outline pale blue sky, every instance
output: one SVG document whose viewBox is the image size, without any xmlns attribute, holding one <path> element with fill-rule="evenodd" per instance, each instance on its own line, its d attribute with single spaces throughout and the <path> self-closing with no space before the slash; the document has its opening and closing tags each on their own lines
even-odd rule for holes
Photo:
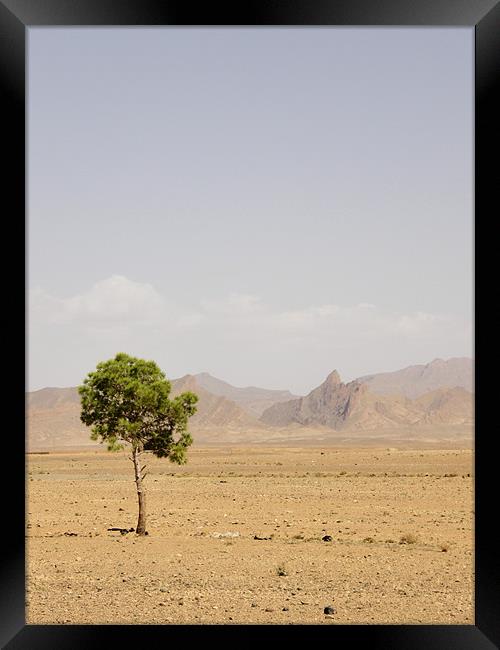
<svg viewBox="0 0 500 650">
<path fill-rule="evenodd" d="M 473 28 L 229 28 L 29 29 L 29 34 L 28 162 L 29 388 L 76 385 L 97 362 L 121 350 L 156 360 L 170 377 L 204 370 L 238 385 L 254 384 L 306 393 L 336 367 L 344 379 L 450 356 L 472 356 L 473 144 Z"/>
</svg>

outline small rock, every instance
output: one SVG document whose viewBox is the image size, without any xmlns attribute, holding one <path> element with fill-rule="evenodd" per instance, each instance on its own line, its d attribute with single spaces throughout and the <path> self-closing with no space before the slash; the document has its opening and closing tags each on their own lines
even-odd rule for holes
<svg viewBox="0 0 500 650">
<path fill-rule="evenodd" d="M 332 542 L 333 540 L 332 536 L 328 535 L 326 535 L 322 537 L 322 541 L 327 542 Z"/>
<path fill-rule="evenodd" d="M 274 612 L 274 609 L 272 608 L 267 608 L 266 607 L 265 612 Z"/>
<path fill-rule="evenodd" d="M 253 608 L 257 607 L 257 604 L 255 603 L 251 603 L 251 607 Z"/>
<path fill-rule="evenodd" d="M 324 609 L 324 614 L 327 615 L 332 615 L 336 613 L 336 610 L 331 606 L 326 606 Z"/>
<path fill-rule="evenodd" d="M 288 607 L 284 607 L 283 606 L 282 611 L 289 611 L 289 608 Z"/>
</svg>

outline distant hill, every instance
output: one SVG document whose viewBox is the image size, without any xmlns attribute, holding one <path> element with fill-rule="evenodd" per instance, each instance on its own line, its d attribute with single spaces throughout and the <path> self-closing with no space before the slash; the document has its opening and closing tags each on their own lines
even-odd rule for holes
<svg viewBox="0 0 500 650">
<path fill-rule="evenodd" d="M 307 396 L 274 405 L 264 411 L 261 418 L 264 423 L 273 426 L 286 426 L 294 423 L 306 426 L 317 424 L 338 430 L 348 418 L 360 397 L 361 385 L 355 381 L 348 384 L 343 384 L 337 371 L 333 371 L 320 386 L 311 391 Z"/>
<path fill-rule="evenodd" d="M 53 388 L 49 387 L 33 392 L 27 393 L 27 403 L 30 408 L 41 409 L 51 409 L 59 406 L 71 404 L 80 404 L 80 399 L 76 388 Z"/>
<path fill-rule="evenodd" d="M 287 390 L 279 390 L 265 389 L 253 386 L 245 387 L 236 387 L 226 382 L 216 378 L 207 373 L 200 373 L 195 376 L 198 385 L 213 394 L 225 397 L 231 400 L 240 406 L 251 415 L 258 418 L 269 407 L 276 403 L 292 400 L 297 397 Z"/>
<path fill-rule="evenodd" d="M 26 394 L 26 446 L 28 451 L 35 449 L 61 449 L 73 446 L 84 447 L 98 447 L 97 443 L 90 440 L 90 431 L 80 420 L 80 399 L 76 388 L 46 388 Z"/>
<path fill-rule="evenodd" d="M 472 425 L 474 418 L 474 401 L 473 394 L 460 387 L 456 387 L 451 389 L 440 389 L 427 393 L 416 400 L 423 409 L 425 413 L 423 417 L 420 421 L 421 424 L 465 424 Z"/>
<path fill-rule="evenodd" d="M 262 424 L 234 401 L 213 393 L 200 386 L 198 376 L 188 375 L 172 381 L 172 397 L 186 391 L 192 391 L 198 395 L 197 413 L 190 420 L 190 427 L 194 430 L 199 429 L 222 428 L 226 427 L 237 428 L 262 428 Z"/>
<path fill-rule="evenodd" d="M 367 385 L 371 392 L 387 395 L 391 394 L 398 395 L 403 395 L 410 398 L 415 398 L 437 389 L 460 387 L 470 392 L 474 392 L 474 360 L 469 358 L 452 358 L 448 360 L 437 359 L 425 365 L 415 365 L 396 371 L 369 375 L 361 377 L 357 380 Z"/>
</svg>

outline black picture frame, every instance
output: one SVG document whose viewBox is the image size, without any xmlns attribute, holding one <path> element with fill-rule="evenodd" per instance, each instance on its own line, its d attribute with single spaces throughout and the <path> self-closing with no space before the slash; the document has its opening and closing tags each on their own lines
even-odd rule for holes
<svg viewBox="0 0 500 650">
<path fill-rule="evenodd" d="M 35 26 L 122 26 L 126 25 L 273 26 L 277 25 L 414 26 L 469 26 L 475 29 L 475 280 L 476 298 L 475 331 L 478 325 L 478 288 L 492 280 L 494 239 L 488 229 L 498 186 L 498 164 L 488 162 L 490 153 L 499 151 L 495 124 L 500 108 L 494 94 L 499 67 L 500 2 L 493 0 L 309 0 L 298 2 L 279 0 L 239 3 L 227 7 L 177 2 L 145 0 L 0 0 L 0 76 L 3 120 L 3 206 L 6 198 L 11 207 L 4 215 L 4 228 L 9 225 L 8 248 L 18 254 L 4 262 L 4 275 L 11 291 L 4 319 L 4 348 L 26 349 L 25 325 L 26 265 L 22 265 L 28 241 L 25 217 L 25 103 L 26 29 Z M 184 643 L 198 637 L 205 644 L 222 638 L 233 643 L 261 639 L 273 643 L 284 643 L 287 630 L 298 640 L 304 633 L 309 644 L 313 640 L 382 648 L 476 650 L 498 647 L 500 636 L 498 557 L 494 507 L 487 498 L 496 493 L 497 457 L 495 453 L 496 431 L 488 426 L 487 411 L 496 402 L 491 384 L 484 380 L 486 361 L 497 338 L 488 338 L 488 316 L 480 320 L 481 336 L 475 335 L 476 378 L 475 481 L 475 625 L 461 626 L 445 625 L 259 626 L 116 626 L 41 626 L 25 624 L 25 448 L 20 423 L 25 411 L 25 364 L 9 363 L 4 394 L 14 427 L 4 426 L 4 458 L 12 471 L 8 486 L 4 482 L 2 553 L 0 564 L 0 644 L 9 650 L 25 649 L 136 646 L 156 647 L 160 642 L 171 642 L 177 634 Z"/>
</svg>

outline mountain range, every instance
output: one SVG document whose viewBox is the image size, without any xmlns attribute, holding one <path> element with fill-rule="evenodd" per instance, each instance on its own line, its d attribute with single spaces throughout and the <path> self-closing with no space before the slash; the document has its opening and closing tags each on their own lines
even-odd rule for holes
<svg viewBox="0 0 500 650">
<path fill-rule="evenodd" d="M 395 394 L 387 395 L 377 394 L 371 391 L 368 385 L 357 380 L 347 383 L 342 383 L 338 374 L 334 370 L 321 385 L 310 392 L 307 396 L 272 406 L 263 413 L 261 420 L 268 425 L 282 427 L 294 425 L 326 427 L 335 431 L 366 431 L 399 427 L 437 424 L 471 426 L 473 422 L 473 394 L 460 387 L 442 388 L 431 391 L 415 399 Z"/>
<path fill-rule="evenodd" d="M 172 396 L 188 390 L 195 392 L 199 398 L 197 412 L 190 421 L 190 428 L 197 442 L 203 443 L 292 441 L 300 439 L 306 441 L 347 439 L 351 437 L 384 435 L 388 436 L 417 437 L 424 435 L 456 437 L 472 437 L 474 418 L 473 389 L 474 361 L 467 358 L 454 358 L 448 360 L 436 359 L 429 364 L 412 366 L 393 372 L 367 375 L 344 384 L 336 370 L 332 371 L 321 384 L 304 396 L 297 396 L 286 390 L 274 390 L 255 387 L 236 387 L 207 373 L 188 375 L 172 380 Z M 28 450 L 58 449 L 97 446 L 89 437 L 89 429 L 80 422 L 80 399 L 76 388 L 46 388 L 26 394 L 26 430 Z"/>
</svg>

